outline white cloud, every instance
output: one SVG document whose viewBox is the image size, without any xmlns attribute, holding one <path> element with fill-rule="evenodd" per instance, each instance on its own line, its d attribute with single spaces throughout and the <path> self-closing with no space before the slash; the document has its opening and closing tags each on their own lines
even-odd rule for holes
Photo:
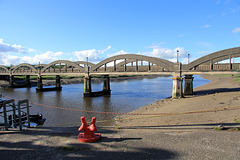
<svg viewBox="0 0 240 160">
<path fill-rule="evenodd" d="M 240 27 L 238 28 L 236 28 L 232 30 L 232 33 L 236 33 L 240 32 Z"/>
<path fill-rule="evenodd" d="M 12 65 L 17 65 L 21 63 L 38 64 L 39 62 L 42 64 L 47 64 L 54 61 L 58 60 L 63 59 L 67 60 L 68 55 L 69 57 L 68 59 L 72 61 L 72 60 L 76 61 L 76 59 L 86 61 L 86 57 L 88 57 L 90 61 L 97 62 L 102 60 L 101 57 L 104 53 L 110 49 L 111 49 L 111 45 L 106 48 L 102 50 L 91 49 L 91 50 L 76 51 L 71 54 L 71 55 L 60 51 L 56 52 L 48 51 L 44 53 L 38 53 L 40 52 L 32 48 L 26 49 L 23 46 L 14 44 L 15 45 L 9 45 L 11 44 L 4 43 L 3 39 L 0 39 L 0 64 L 5 66 Z M 29 52 L 34 52 L 36 53 L 23 56 L 18 54 L 19 53 L 26 53 Z M 77 57 L 73 57 L 73 55 L 75 56 Z"/>
<path fill-rule="evenodd" d="M 87 56 L 89 60 L 90 61 L 100 61 L 101 59 L 101 54 L 103 54 L 112 47 L 110 46 L 109 45 L 106 49 L 102 50 L 91 49 L 91 50 L 75 51 L 73 53 L 77 58 L 80 61 L 86 61 Z"/>
<path fill-rule="evenodd" d="M 188 53 L 189 52 L 182 47 L 178 47 L 174 49 L 164 48 L 153 48 L 152 52 L 144 52 L 140 54 L 153 57 L 156 57 L 169 60 L 169 61 L 176 62 L 177 60 L 177 51 L 180 51 L 178 52 L 178 56 L 179 60 L 180 58 L 182 59 L 187 57 Z"/>
<path fill-rule="evenodd" d="M 36 52 L 38 51 L 32 48 L 30 48 L 29 47 L 28 52 Z"/>
<path fill-rule="evenodd" d="M 154 49 L 150 52 L 138 52 L 134 54 L 136 54 L 148 56 L 153 57 L 161 58 L 166 59 L 172 62 L 176 62 L 177 60 L 177 50 L 179 51 L 178 54 L 179 62 L 181 58 L 181 62 L 183 63 L 187 63 L 188 61 L 187 57 L 189 52 L 182 47 L 178 47 L 174 49 L 164 48 L 160 48 L 157 44 Z M 112 54 L 107 55 L 109 56 L 107 57 L 112 57 L 117 55 L 128 54 L 130 54 L 129 53 L 123 50 L 120 51 Z M 154 47 L 154 45 L 150 47 L 148 48 L 150 48 Z M 113 63 L 108 65 L 113 65 Z"/>
<path fill-rule="evenodd" d="M 5 66 L 12 65 L 17 65 L 21 63 L 38 64 L 39 62 L 42 64 L 47 64 L 54 61 L 62 59 L 68 59 L 62 56 L 69 56 L 69 54 L 62 52 L 61 51 L 57 52 L 48 51 L 44 53 L 34 54 L 22 56 L 17 54 L 18 53 L 37 52 L 39 52 L 33 48 L 25 49 L 23 46 L 14 44 L 15 45 L 9 45 L 11 44 L 4 43 L 3 39 L 0 39 L 0 64 Z M 88 57 L 90 61 L 95 61 L 93 62 L 101 61 L 101 60 L 100 56 L 110 49 L 111 49 L 111 46 L 108 46 L 108 47 L 102 50 L 98 50 L 94 49 L 89 50 L 77 51 L 73 52 L 73 55 L 77 57 L 78 60 L 82 60 L 85 61 L 87 56 Z M 76 58 L 72 56 L 68 58 L 69 60 L 75 60 Z"/>
<path fill-rule="evenodd" d="M 168 48 L 154 48 L 153 51 L 148 53 L 149 57 L 150 56 L 156 57 L 169 59 L 174 58 L 177 56 L 177 50 L 179 51 L 178 54 L 179 58 L 181 58 L 185 56 L 188 52 L 183 48 L 182 47 L 178 47 L 174 49 L 173 50 Z"/>
<path fill-rule="evenodd" d="M 111 46 L 108 46 L 107 48 L 102 51 L 104 52 L 108 50 L 111 49 Z"/>
<path fill-rule="evenodd" d="M 54 52 L 48 51 L 42 54 L 38 54 L 32 57 L 30 56 L 21 56 L 23 57 L 12 55 L 4 54 L 0 52 L 0 64 L 3 65 L 7 66 L 12 65 L 17 65 L 22 63 L 37 64 L 40 62 L 42 64 L 47 64 L 54 61 L 59 60 L 61 55 L 64 53 L 62 52 Z"/>
<path fill-rule="evenodd" d="M 51 55 L 55 56 L 60 56 L 64 55 L 64 53 L 60 51 L 58 52 L 56 52 Z"/>
<path fill-rule="evenodd" d="M 17 65 L 15 64 L 19 63 L 20 59 L 20 57 L 11 55 L 1 55 L 1 64 L 6 66 L 13 65 Z"/>
<path fill-rule="evenodd" d="M 3 42 L 3 39 L 0 39 L 0 52 L 11 52 L 22 53 L 26 53 L 26 50 L 23 46 L 14 44 L 15 45 L 11 45 Z"/>
</svg>

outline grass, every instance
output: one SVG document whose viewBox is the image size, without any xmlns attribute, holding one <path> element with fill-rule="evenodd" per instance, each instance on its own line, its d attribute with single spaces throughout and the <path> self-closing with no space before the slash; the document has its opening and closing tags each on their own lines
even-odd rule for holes
<svg viewBox="0 0 240 160">
<path fill-rule="evenodd" d="M 224 128 L 225 127 L 221 127 L 217 126 L 218 127 L 214 127 L 214 130 L 223 130 Z"/>
<path fill-rule="evenodd" d="M 236 123 L 240 123 L 240 118 L 239 118 L 234 121 Z"/>
<path fill-rule="evenodd" d="M 233 77 L 237 78 L 240 77 L 240 74 L 231 75 L 227 74 L 225 75 L 216 75 L 214 76 L 227 77 Z"/>
<path fill-rule="evenodd" d="M 240 74 L 233 75 L 229 75 L 227 74 L 225 75 L 216 75 L 214 76 L 225 77 L 231 77 L 235 78 L 235 81 L 240 82 Z"/>
<path fill-rule="evenodd" d="M 228 131 L 240 131 L 240 128 L 234 127 L 235 128 L 230 128 L 226 130 Z"/>
<path fill-rule="evenodd" d="M 213 128 L 215 129 L 213 130 L 217 130 L 228 131 L 240 131 L 240 128 L 239 127 L 235 127 L 231 128 L 232 127 L 227 128 L 222 126 L 217 126 Z"/>
</svg>

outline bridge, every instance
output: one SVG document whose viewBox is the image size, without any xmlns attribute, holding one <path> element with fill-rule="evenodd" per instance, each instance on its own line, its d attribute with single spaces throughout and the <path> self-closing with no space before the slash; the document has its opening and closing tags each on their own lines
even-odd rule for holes
<svg viewBox="0 0 240 160">
<path fill-rule="evenodd" d="M 134 54 L 126 54 L 114 56 L 106 59 L 96 64 L 85 61 L 76 61 L 74 62 L 66 60 L 59 60 L 46 64 L 31 65 L 27 63 L 23 63 L 16 66 L 8 67 L 0 65 L 0 76 L 4 76 L 9 78 L 9 83 L 10 87 L 14 87 L 14 76 L 25 75 L 27 84 L 29 87 L 30 81 L 30 76 L 34 75 L 38 76 L 37 83 L 37 90 L 40 91 L 49 90 L 49 88 L 43 88 L 42 80 L 42 76 L 47 76 L 49 75 L 56 76 L 56 87 L 52 90 L 61 90 L 60 77 L 64 75 L 71 76 L 84 76 L 84 89 L 83 96 L 93 96 L 110 94 L 110 84 L 109 75 L 169 75 L 173 76 L 173 85 L 172 98 L 182 97 L 183 95 L 189 95 L 193 94 L 193 75 L 206 74 L 240 74 L 240 63 L 234 63 L 234 58 L 240 57 L 240 47 L 236 47 L 215 52 L 200 58 L 188 64 L 174 63 L 164 59 Z M 91 77 L 95 75 L 103 75 L 104 79 L 103 90 L 99 92 L 92 92 L 91 87 Z M 229 60 L 229 63 L 217 63 L 224 60 Z M 183 79 L 185 82 L 184 93 L 182 87 Z"/>
</svg>

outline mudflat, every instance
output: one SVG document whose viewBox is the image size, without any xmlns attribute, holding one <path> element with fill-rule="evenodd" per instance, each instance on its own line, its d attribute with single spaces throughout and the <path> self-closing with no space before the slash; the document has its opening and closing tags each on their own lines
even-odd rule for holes
<svg viewBox="0 0 240 160">
<path fill-rule="evenodd" d="M 46 127 L 32 128 L 22 131 L 11 129 L 8 131 L 0 131 L 0 159 L 240 159 L 240 132 L 231 130 L 213 130 L 215 126 L 221 125 L 225 127 L 235 128 L 239 127 L 240 109 L 240 91 L 239 84 L 230 77 L 204 76 L 212 82 L 194 89 L 194 96 L 186 96 L 185 98 L 175 99 L 168 98 L 143 107 L 131 113 L 141 114 L 145 113 L 158 115 L 126 115 L 116 117 L 116 126 L 101 126 L 101 124 L 97 124 L 98 128 L 98 133 L 102 133 L 102 138 L 98 141 L 94 143 L 82 143 L 77 140 L 78 130 L 79 126 L 63 127 Z"/>
</svg>

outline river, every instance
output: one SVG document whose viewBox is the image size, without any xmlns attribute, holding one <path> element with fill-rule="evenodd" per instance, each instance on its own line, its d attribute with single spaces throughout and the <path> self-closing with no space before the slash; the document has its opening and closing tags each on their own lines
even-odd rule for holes
<svg viewBox="0 0 240 160">
<path fill-rule="evenodd" d="M 113 119 L 115 115 L 109 114 L 93 113 L 80 111 L 78 110 L 91 111 L 106 112 L 123 113 L 130 112 L 139 108 L 143 106 L 148 105 L 157 101 L 171 96 L 172 90 L 172 77 L 156 77 L 158 78 L 135 79 L 127 80 L 119 82 L 111 82 L 110 86 L 111 90 L 111 96 L 91 97 L 83 97 L 82 95 L 84 84 L 79 84 L 63 85 L 62 91 L 36 92 L 36 87 L 29 88 L 25 88 L 5 89 L 0 92 L 6 96 L 18 99 L 29 99 L 30 102 L 41 104 L 48 105 L 48 107 L 39 105 L 33 105 L 30 109 L 30 113 L 33 114 L 42 113 L 44 118 L 48 118 L 47 119 L 44 125 L 54 126 L 63 125 L 61 126 L 81 125 L 80 117 L 84 115 L 89 122 L 94 115 L 98 121 L 110 120 L 101 125 L 113 125 Z M 194 88 L 201 85 L 208 83 L 209 81 L 198 76 L 194 76 Z M 92 91 L 98 91 L 102 90 L 102 83 L 98 84 L 92 84 Z M 58 108 L 52 108 L 54 107 L 60 107 Z"/>
</svg>

